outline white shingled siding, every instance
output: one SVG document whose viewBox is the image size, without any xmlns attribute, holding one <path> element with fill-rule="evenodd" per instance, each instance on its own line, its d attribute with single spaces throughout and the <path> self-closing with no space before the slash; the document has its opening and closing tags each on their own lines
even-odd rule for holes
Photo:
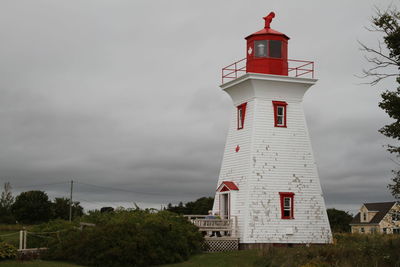
<svg viewBox="0 0 400 267">
<path fill-rule="evenodd" d="M 252 74 L 247 74 L 231 83 L 223 84 L 223 88 L 232 98 L 234 106 L 219 179 L 217 186 L 223 181 L 234 181 L 240 189 L 236 194 L 235 201 L 231 205 L 231 214 L 238 217 L 240 243 L 324 243 L 331 242 L 331 233 L 328 221 L 316 166 L 313 155 L 302 105 L 302 98 L 307 89 L 314 84 L 316 80 L 285 77 L 272 75 Z M 288 220 L 281 219 L 281 212 L 279 192 L 294 192 L 294 219 Z M 287 128 L 274 127 L 273 100 L 287 102 Z M 244 129 L 236 130 L 236 106 L 247 101 Z M 218 196 L 214 204 L 214 212 L 219 209 Z M 236 145 L 240 145 L 240 152 L 235 152 Z"/>
<path fill-rule="evenodd" d="M 219 179 L 218 186 L 224 181 L 232 181 L 239 187 L 239 191 L 236 193 L 235 202 L 231 204 L 231 215 L 237 216 L 239 229 L 243 229 L 245 226 L 245 212 L 247 209 L 247 198 L 246 190 L 250 176 L 251 141 L 253 117 L 253 105 L 254 101 L 248 101 L 247 104 L 245 116 L 245 121 L 243 129 L 237 131 L 237 109 L 235 105 L 233 108 L 231 121 L 229 130 Z M 213 210 L 214 212 L 219 210 L 219 198 L 216 194 Z M 241 146 L 239 152 L 236 152 L 237 145 Z M 244 231 L 240 231 L 241 238 L 243 238 Z M 242 103 L 247 101 L 245 99 Z M 232 203 L 234 199 L 231 198 Z"/>
</svg>

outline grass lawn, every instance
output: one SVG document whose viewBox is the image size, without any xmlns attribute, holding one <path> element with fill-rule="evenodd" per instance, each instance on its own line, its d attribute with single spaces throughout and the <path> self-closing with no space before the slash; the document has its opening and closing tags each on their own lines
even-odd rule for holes
<svg viewBox="0 0 400 267">
<path fill-rule="evenodd" d="M 14 230 L 15 231 L 1 231 L 0 229 L 0 241 L 3 241 L 13 245 L 17 247 L 19 246 L 19 232 Z"/>
<path fill-rule="evenodd" d="M 254 260 L 259 257 L 257 251 L 251 250 L 246 251 L 234 251 L 230 252 L 210 253 L 205 253 L 193 256 L 187 261 L 182 263 L 167 265 L 162 265 L 162 267 L 191 267 L 204 266 L 211 267 L 215 266 L 222 267 L 247 267 L 254 266 Z M 0 267 L 66 267 L 83 267 L 80 265 L 78 265 L 61 262 L 53 261 L 42 261 L 38 260 L 34 261 L 26 261 L 22 262 L 13 260 L 11 261 L 6 261 L 0 262 Z"/>
<path fill-rule="evenodd" d="M 30 225 L 4 224 L 0 224 L 0 242 L 3 241 L 13 245 L 17 247 L 19 246 L 19 231 L 23 229 L 24 227 L 27 231 L 28 230 L 32 227 Z"/>
<path fill-rule="evenodd" d="M 43 261 L 39 260 L 33 261 L 23 261 L 25 262 L 18 261 L 12 260 L 14 261 L 8 261 L 0 262 L 0 266 L 3 267 L 22 267 L 26 266 L 31 267 L 83 267 L 80 265 L 78 265 L 60 262 L 52 261 Z"/>
<path fill-rule="evenodd" d="M 187 261 L 182 263 L 167 265 L 161 265 L 164 267 L 186 267 L 203 266 L 234 267 L 239 267 L 255 266 L 254 263 L 255 260 L 260 257 L 258 251 L 254 250 L 248 250 L 244 251 L 237 251 L 214 253 L 205 253 L 193 256 Z"/>
</svg>

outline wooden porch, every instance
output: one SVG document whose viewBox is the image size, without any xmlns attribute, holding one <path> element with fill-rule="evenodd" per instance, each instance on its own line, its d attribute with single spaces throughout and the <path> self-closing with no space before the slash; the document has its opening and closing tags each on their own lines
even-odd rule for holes
<svg viewBox="0 0 400 267">
<path fill-rule="evenodd" d="M 225 251 L 238 250 L 239 246 L 239 239 L 237 229 L 237 220 L 236 216 L 230 216 L 230 218 L 214 219 L 206 219 L 207 215 L 184 215 L 188 220 L 198 227 L 200 232 L 202 232 L 205 240 L 203 249 L 209 252 Z"/>
</svg>

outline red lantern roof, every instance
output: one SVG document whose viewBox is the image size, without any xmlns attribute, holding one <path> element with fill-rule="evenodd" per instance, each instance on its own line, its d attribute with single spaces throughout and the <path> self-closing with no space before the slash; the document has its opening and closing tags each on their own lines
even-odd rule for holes
<svg viewBox="0 0 400 267">
<path fill-rule="evenodd" d="M 282 36 L 287 39 L 289 40 L 290 38 L 286 35 L 278 31 L 274 30 L 270 28 L 267 29 L 265 28 L 252 34 L 244 38 L 247 39 L 253 36 L 258 35 L 277 35 Z"/>
</svg>

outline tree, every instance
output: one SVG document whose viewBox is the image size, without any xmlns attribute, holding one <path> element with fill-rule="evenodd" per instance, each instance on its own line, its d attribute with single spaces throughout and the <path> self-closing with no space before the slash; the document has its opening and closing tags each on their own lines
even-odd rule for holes
<svg viewBox="0 0 400 267">
<path fill-rule="evenodd" d="M 55 198 L 53 203 L 52 204 L 52 218 L 57 219 L 69 220 L 69 211 L 70 199 L 64 198 Z M 73 202 L 72 205 L 72 219 L 77 217 L 81 217 L 83 214 L 83 207 L 79 205 L 81 203 L 79 202 Z"/>
<path fill-rule="evenodd" d="M 187 215 L 194 214 L 200 215 L 204 214 L 204 215 L 208 214 L 208 210 L 211 210 L 214 200 L 214 198 L 210 197 L 203 197 L 198 199 L 193 202 L 188 202 L 184 206 L 182 202 L 179 202 L 178 206 L 172 206 L 171 202 L 167 205 L 167 210 L 173 212 L 180 214 L 189 214 Z"/>
<path fill-rule="evenodd" d="M 394 176 L 392 179 L 392 183 L 388 185 L 388 187 L 391 193 L 396 199 L 400 200 L 400 170 L 396 171 L 392 171 L 394 175 Z"/>
<path fill-rule="evenodd" d="M 14 198 L 11 191 L 12 188 L 9 182 L 5 182 L 3 189 L 4 188 L 2 193 L 1 194 L 0 203 L 0 207 L 4 208 L 9 210 L 14 202 Z"/>
<path fill-rule="evenodd" d="M 12 205 L 14 202 L 14 198 L 11 191 L 12 188 L 9 182 L 4 183 L 4 188 L 0 198 L 0 222 L 3 223 L 15 223 L 15 219 L 12 214 L 11 209 Z"/>
<path fill-rule="evenodd" d="M 382 49 L 381 43 L 379 43 L 379 48 L 375 49 L 362 44 L 362 50 L 367 53 L 366 57 L 367 61 L 371 63 L 372 67 L 367 70 L 363 70 L 365 77 L 373 77 L 372 86 L 389 77 L 397 77 L 396 80 L 400 85 L 400 13 L 395 6 L 391 6 L 384 12 L 378 10 L 372 20 L 373 26 L 373 30 L 383 34 L 383 42 L 386 47 L 386 51 Z M 393 123 L 386 125 L 378 131 L 386 136 L 400 141 L 400 86 L 398 86 L 396 91 L 387 90 L 381 94 L 382 100 L 379 105 L 394 121 Z M 388 185 L 388 189 L 396 199 L 400 199 L 400 170 L 394 170 L 393 173 L 392 183 Z M 387 149 L 390 153 L 394 153 L 400 159 L 400 146 L 389 144 Z"/>
<path fill-rule="evenodd" d="M 193 202 L 190 202 L 186 203 L 186 214 L 196 214 L 200 215 L 204 214 L 204 215 L 208 214 L 208 211 L 211 210 L 214 202 L 214 198 L 210 197 L 202 197 Z"/>
<path fill-rule="evenodd" d="M 174 206 L 170 203 L 168 204 L 167 209 L 168 211 L 180 214 L 187 214 L 186 212 L 186 208 L 184 206 L 182 202 L 178 202 L 180 203 L 176 206 Z"/>
<path fill-rule="evenodd" d="M 115 211 L 114 210 L 114 208 L 112 207 L 102 207 L 100 210 L 101 213 L 107 213 Z"/>
<path fill-rule="evenodd" d="M 19 222 L 32 224 L 44 222 L 48 221 L 51 217 L 52 213 L 51 208 L 51 203 L 46 193 L 42 191 L 26 191 L 28 192 L 23 192 L 17 196 L 13 205 L 12 206 L 12 211 L 14 215 Z"/>
<path fill-rule="evenodd" d="M 330 223 L 331 228 L 333 232 L 350 232 L 350 225 L 349 225 L 353 218 L 353 216 L 347 212 L 333 208 L 329 209 L 327 209 L 328 218 Z"/>
</svg>

